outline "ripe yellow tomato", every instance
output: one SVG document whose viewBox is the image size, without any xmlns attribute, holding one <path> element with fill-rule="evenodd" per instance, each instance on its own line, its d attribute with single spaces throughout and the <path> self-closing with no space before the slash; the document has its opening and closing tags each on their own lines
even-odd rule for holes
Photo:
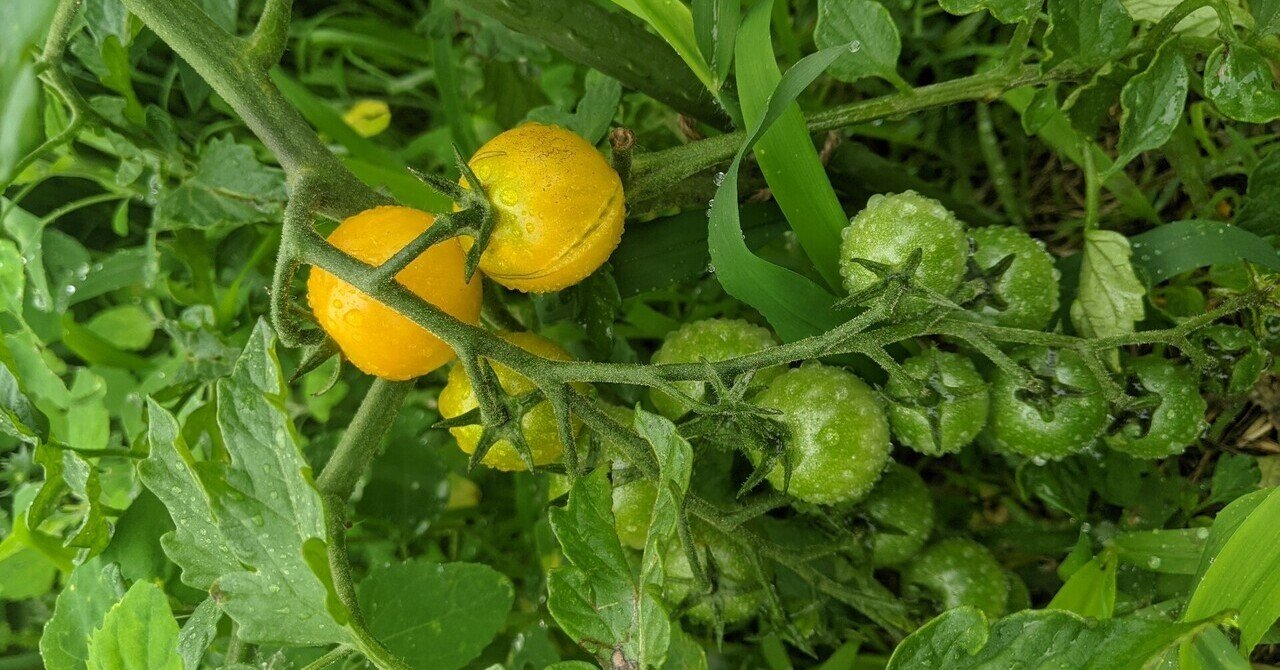
<svg viewBox="0 0 1280 670">
<path fill-rule="evenodd" d="M 502 133 L 483 145 L 468 163 L 484 187 L 496 211 L 497 219 L 479 269 L 502 286 L 528 292 L 548 292 L 568 287 L 584 279 L 605 262 L 621 240 L 625 210 L 623 188 L 618 175 L 595 148 L 573 132 L 556 126 L 528 123 Z M 464 246 L 471 243 L 470 238 L 463 238 Z"/>
<path fill-rule="evenodd" d="M 564 450 L 551 405 L 544 400 L 525 413 L 521 420 L 521 430 L 529 446 L 535 465 L 544 465 L 557 461 Z M 444 418 L 452 418 L 463 414 L 477 407 L 478 403 L 469 379 L 461 365 L 455 365 L 450 371 L 447 383 L 438 398 L 438 407 Z M 498 333 L 503 339 L 543 358 L 562 361 L 572 360 L 571 355 L 554 342 L 532 333 L 524 332 Z M 504 471 L 526 470 L 525 466 L 514 446 L 504 439 L 496 442 L 481 461 L 486 465 Z M 536 386 L 525 377 L 499 363 L 491 363 L 502 389 L 511 396 L 517 396 L 535 390 Z M 480 423 L 449 428 L 463 453 L 474 453 L 482 432 Z"/>
<path fill-rule="evenodd" d="M 319 324 L 338 345 L 347 359 L 365 373 L 391 380 L 406 380 L 431 372 L 455 357 L 452 349 L 421 326 L 324 270 L 313 267 L 307 285 L 308 301 Z M 449 239 L 432 246 L 397 274 L 396 280 L 411 291 L 452 316 L 469 323 L 478 322 L 482 299 L 481 280 L 477 277 L 468 283 L 464 279 L 464 252 L 458 239 Z M 384 262 L 433 224 L 434 217 L 422 211 L 399 206 L 383 206 L 364 211 L 343 221 L 327 238 L 333 245 L 364 262 L 375 265 Z"/>
</svg>

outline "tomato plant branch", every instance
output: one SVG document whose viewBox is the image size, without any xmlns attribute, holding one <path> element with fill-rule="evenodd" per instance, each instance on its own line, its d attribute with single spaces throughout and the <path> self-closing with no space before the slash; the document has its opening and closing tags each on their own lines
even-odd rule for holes
<svg viewBox="0 0 1280 670">
<path fill-rule="evenodd" d="M 267 0 L 264 8 L 246 46 L 246 54 L 249 60 L 266 69 L 273 67 L 281 58 L 286 48 L 291 17 L 292 0 Z"/>
<path fill-rule="evenodd" d="M 907 114 L 967 101 L 995 99 L 1010 89 L 1077 77 L 1081 73 L 1062 68 L 1043 74 L 1038 65 L 1017 66 L 1013 71 L 995 70 L 866 100 L 847 104 L 809 115 L 806 119 L 810 132 L 819 133 L 902 114 Z M 662 191 L 674 184 L 719 164 L 729 161 L 745 139 L 743 131 L 736 131 L 660 151 L 638 154 L 634 157 L 630 197 L 640 200 Z"/>
</svg>

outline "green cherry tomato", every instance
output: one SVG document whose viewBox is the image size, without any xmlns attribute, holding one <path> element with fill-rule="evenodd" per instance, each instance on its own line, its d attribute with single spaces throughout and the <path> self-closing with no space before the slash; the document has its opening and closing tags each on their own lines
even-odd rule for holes
<svg viewBox="0 0 1280 670">
<path fill-rule="evenodd" d="M 624 546 L 639 550 L 644 549 L 657 493 L 653 480 L 637 479 L 614 487 L 612 494 L 612 507 L 617 535 Z"/>
<path fill-rule="evenodd" d="M 918 286 L 949 296 L 959 285 L 964 275 L 967 245 L 962 224 L 955 216 L 938 202 L 912 191 L 897 194 L 872 196 L 863 210 L 853 217 L 842 233 L 840 270 L 846 289 L 852 294 L 875 286 L 882 278 L 853 259 L 863 259 L 897 268 L 905 264 L 916 249 L 922 250 L 922 259 L 913 277 Z M 928 303 L 918 297 L 904 300 L 900 307 L 904 314 L 917 314 L 927 309 Z"/>
<path fill-rule="evenodd" d="M 1249 392 L 1269 365 L 1267 352 L 1247 330 L 1233 325 L 1219 324 L 1207 327 L 1197 332 L 1195 336 L 1208 354 L 1217 360 L 1219 368 L 1210 381 L 1211 390 L 1216 393 L 1235 396 Z"/>
<path fill-rule="evenodd" d="M 945 610 L 967 605 L 980 609 L 993 620 L 1004 614 L 1010 593 L 1009 578 L 1002 566 L 984 546 L 968 539 L 953 538 L 940 541 L 929 547 L 907 566 L 903 573 L 904 582 L 921 590 Z"/>
<path fill-rule="evenodd" d="M 1156 357 L 1147 357 L 1133 361 L 1127 366 L 1130 379 L 1131 393 L 1146 401 L 1136 409 L 1121 417 L 1116 425 L 1116 430 L 1105 438 L 1106 443 L 1112 448 L 1140 458 L 1161 458 L 1181 453 L 1200 436 L 1206 426 L 1205 418 L 1207 403 L 1198 390 L 1199 380 L 1193 369 Z"/>
<path fill-rule="evenodd" d="M 893 376 L 885 387 L 885 394 L 889 400 L 888 412 L 893 433 L 900 443 L 922 454 L 935 455 L 958 452 L 978 435 L 987 422 L 989 403 L 988 386 L 971 361 L 963 355 L 930 348 L 903 361 L 902 370 L 906 376 L 916 380 L 923 386 L 923 396 L 912 396 L 910 386 L 901 376 Z"/>
<path fill-rule="evenodd" d="M 863 504 L 863 511 L 877 529 L 872 541 L 872 561 L 874 566 L 881 567 L 900 564 L 915 556 L 926 542 L 934 526 L 934 510 L 931 495 L 925 483 L 916 471 L 892 462 Z"/>
<path fill-rule="evenodd" d="M 759 575 L 751 556 L 739 545 L 722 533 L 705 526 L 693 526 L 694 544 L 701 564 L 711 580 L 712 588 L 710 594 L 701 592 L 681 541 L 673 537 L 667 544 L 664 556 L 664 596 L 670 606 L 675 607 L 686 602 L 691 605 L 686 613 L 691 620 L 710 625 L 715 623 L 715 613 L 719 615 L 720 622 L 729 625 L 741 623 L 757 613 L 767 600 L 766 586 L 760 582 L 761 575 L 768 580 L 769 574 Z M 760 566 L 767 571 L 767 563 Z"/>
<path fill-rule="evenodd" d="M 810 363 L 780 375 L 754 399 L 755 404 L 779 410 L 781 420 L 790 431 L 786 441 L 786 457 L 790 459 L 792 471 L 787 491 L 798 499 L 815 504 L 835 504 L 859 500 L 869 492 L 888 462 L 890 447 L 888 421 L 877 394 L 859 378 L 843 369 Z M 775 488 L 782 490 L 786 484 L 783 465 L 780 461 L 766 477 Z"/>
<path fill-rule="evenodd" d="M 715 362 L 753 353 L 776 345 L 777 341 L 768 329 L 737 319 L 707 319 L 686 324 L 666 336 L 662 345 L 652 356 L 651 363 L 692 363 L 704 360 Z M 659 413 L 673 420 L 679 419 L 691 410 L 685 401 L 654 389 L 649 396 Z M 762 388 L 782 371 L 782 367 L 776 366 L 757 371 L 751 382 L 753 387 Z M 701 401 L 706 395 L 704 382 L 689 381 L 675 383 L 681 391 Z"/>
<path fill-rule="evenodd" d="M 970 312 L 979 320 L 993 325 L 1042 331 L 1057 313 L 1059 301 L 1058 273 L 1052 256 L 1046 251 L 1043 243 L 1017 228 L 1005 226 L 992 226 L 969 230 L 969 237 L 972 242 L 971 274 L 985 282 L 989 290 L 969 305 Z"/>
<path fill-rule="evenodd" d="M 1050 350 L 1040 347 L 1025 347 L 1010 354 L 1014 360 L 1025 365 L 1045 386 L 1045 393 L 1037 394 L 1023 387 L 1015 375 L 997 369 L 991 391 L 991 413 L 987 429 L 983 435 L 984 442 L 997 451 L 1040 459 L 1056 460 L 1078 452 L 1092 445 L 1106 427 L 1109 408 L 1097 381 L 1079 355 L 1069 350 Z"/>
</svg>

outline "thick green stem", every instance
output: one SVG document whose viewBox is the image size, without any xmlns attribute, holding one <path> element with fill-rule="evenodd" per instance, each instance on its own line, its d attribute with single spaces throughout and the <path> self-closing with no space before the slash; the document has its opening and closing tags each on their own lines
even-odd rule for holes
<svg viewBox="0 0 1280 670">
<path fill-rule="evenodd" d="M 394 382 L 376 379 L 365 397 L 334 452 L 315 481 L 324 503 L 328 542 L 328 558 L 337 596 L 349 612 L 352 620 L 349 626 L 358 649 L 379 668 L 398 670 L 408 667 L 369 635 L 366 629 L 357 598 L 345 542 L 346 525 L 345 510 L 348 500 L 362 475 L 377 454 L 382 439 L 412 386 L 412 382 Z"/>
<path fill-rule="evenodd" d="M 394 382 L 377 378 L 373 383 L 339 444 L 315 481 L 321 494 L 335 496 L 345 501 L 351 495 L 364 471 L 377 453 L 380 443 L 408 392 L 412 387 L 412 382 Z"/>
<path fill-rule="evenodd" d="M 919 87 L 908 93 L 897 93 L 840 106 L 808 116 L 806 120 L 810 132 L 819 133 L 902 114 L 906 114 L 965 101 L 992 100 L 1010 89 L 1056 80 L 1073 78 L 1077 73 L 1061 69 L 1047 74 L 1041 73 L 1038 66 L 1028 65 L 1010 73 L 998 71 L 988 72 L 928 86 Z M 637 155 L 633 165 L 632 188 L 628 198 L 643 199 L 667 188 L 673 184 L 731 159 L 746 137 L 741 130 L 660 151 Z"/>
</svg>

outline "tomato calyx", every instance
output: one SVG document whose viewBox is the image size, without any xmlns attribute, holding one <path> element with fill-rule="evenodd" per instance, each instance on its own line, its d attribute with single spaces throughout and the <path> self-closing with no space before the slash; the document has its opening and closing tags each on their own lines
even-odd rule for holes
<svg viewBox="0 0 1280 670">
<path fill-rule="evenodd" d="M 681 432 L 691 438 L 707 438 L 730 444 L 749 457 L 754 453 L 763 455 L 751 474 L 738 489 L 737 496 L 741 497 L 761 482 L 781 459 L 784 472 L 784 481 L 789 481 L 791 466 L 787 457 L 786 440 L 789 434 L 787 426 L 778 418 L 782 412 L 746 401 L 756 371 L 748 371 L 728 384 L 709 362 L 705 361 L 707 371 L 707 401 L 693 401 L 694 417 L 681 424 Z"/>
<path fill-rule="evenodd" d="M 1147 437 L 1153 427 L 1155 411 L 1164 401 L 1163 396 L 1152 389 L 1148 389 L 1137 375 L 1129 375 L 1126 385 L 1126 395 L 1131 399 L 1115 413 L 1115 417 L 1107 430 L 1107 435 L 1114 436 L 1120 434 L 1130 424 L 1137 426 L 1139 432 L 1133 437 L 1139 439 Z"/>
<path fill-rule="evenodd" d="M 1031 381 L 1041 388 L 1036 388 L 1024 386 L 1015 392 L 1015 397 L 1020 401 L 1034 408 L 1046 423 L 1053 422 L 1057 406 L 1063 399 L 1087 397 L 1093 395 L 1092 391 L 1061 381 L 1057 376 L 1058 356 L 1056 351 L 1050 350 L 1041 366 L 1037 369 L 1029 370 Z"/>
<path fill-rule="evenodd" d="M 971 253 L 968 259 L 967 280 L 959 292 L 969 294 L 956 301 L 966 309 L 978 309 L 989 307 L 999 312 L 1003 312 L 1009 309 L 1009 304 L 998 288 L 1017 258 L 1016 254 L 1010 252 L 988 268 L 982 268 Z"/>
<path fill-rule="evenodd" d="M 501 440 L 507 440 L 513 447 L 527 468 L 532 471 L 535 467 L 532 451 L 523 431 L 522 420 L 525 415 L 544 400 L 544 394 L 538 389 L 514 396 L 505 393 L 491 365 L 483 359 L 473 366 L 468 366 L 473 388 L 477 398 L 477 407 L 454 417 L 440 420 L 433 426 L 437 428 L 450 428 L 480 424 L 482 428 L 479 440 L 469 459 L 468 470 L 473 470 L 480 464 L 491 448 Z M 572 450 L 572 445 L 566 442 L 566 451 Z"/>
<path fill-rule="evenodd" d="M 410 169 L 412 174 L 427 185 L 449 197 L 458 207 L 457 211 L 437 214 L 435 224 L 421 237 L 430 238 L 420 245 L 418 253 L 435 243 L 454 237 L 468 236 L 475 240 L 465 257 L 465 279 L 470 282 L 479 266 L 480 259 L 488 245 L 497 220 L 497 213 L 480 181 L 454 144 L 455 162 L 468 188 L 439 176 Z M 408 250 L 419 247 L 417 239 L 404 249 Z"/>
<path fill-rule="evenodd" d="M 986 384 L 950 385 L 946 383 L 941 359 L 934 357 L 931 364 L 931 369 L 925 379 L 919 379 L 903 373 L 900 381 L 905 383 L 907 388 L 905 393 L 892 393 L 885 391 L 886 396 L 892 401 L 908 408 L 917 410 L 926 417 L 935 444 L 939 445 L 943 444 L 943 410 L 965 400 L 988 393 Z"/>
<path fill-rule="evenodd" d="M 901 265 L 894 266 L 864 258 L 852 258 L 848 260 L 875 274 L 880 280 L 871 286 L 850 294 L 835 304 L 834 309 L 838 311 L 870 303 L 883 298 L 884 311 L 888 314 L 893 313 L 903 295 L 918 290 L 914 277 L 923 260 L 923 249 L 915 248 Z"/>
</svg>

